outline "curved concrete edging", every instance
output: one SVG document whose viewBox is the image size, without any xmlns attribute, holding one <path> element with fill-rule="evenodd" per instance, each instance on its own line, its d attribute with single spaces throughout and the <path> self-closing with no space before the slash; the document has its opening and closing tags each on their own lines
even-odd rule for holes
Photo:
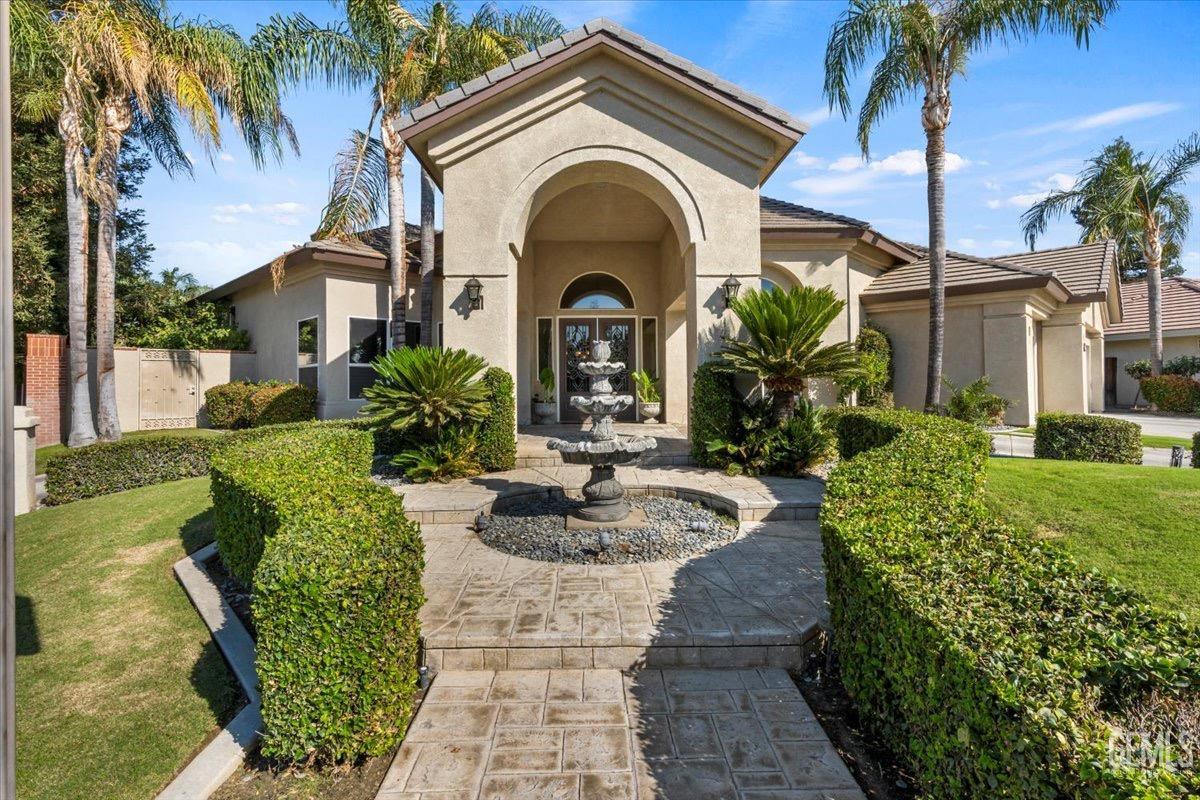
<svg viewBox="0 0 1200 800">
<path fill-rule="evenodd" d="M 262 724 L 255 666 L 255 643 L 202 565 L 216 553 L 216 544 L 212 543 L 177 562 L 173 569 L 181 585 L 208 628 L 247 697 L 249 702 L 183 769 L 165 789 L 156 796 L 156 800 L 205 800 L 223 784 L 244 761 L 247 754 L 259 740 Z"/>
</svg>

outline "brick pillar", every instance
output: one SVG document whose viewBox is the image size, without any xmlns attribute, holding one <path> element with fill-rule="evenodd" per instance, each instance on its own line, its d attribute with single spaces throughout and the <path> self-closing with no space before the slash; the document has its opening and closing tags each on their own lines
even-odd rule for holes
<svg viewBox="0 0 1200 800">
<path fill-rule="evenodd" d="M 25 386 L 26 404 L 31 414 L 39 419 L 36 440 L 38 446 L 60 443 L 65 440 L 69 418 L 67 338 L 64 334 L 26 334 Z"/>
</svg>

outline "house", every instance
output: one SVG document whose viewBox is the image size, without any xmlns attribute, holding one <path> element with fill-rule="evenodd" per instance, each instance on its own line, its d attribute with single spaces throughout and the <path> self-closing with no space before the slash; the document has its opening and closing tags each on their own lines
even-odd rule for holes
<svg viewBox="0 0 1200 800">
<path fill-rule="evenodd" d="M 556 371 L 559 420 L 574 419 L 567 397 L 586 390 L 586 378 L 575 369 L 583 343 L 599 337 L 614 341 L 614 359 L 660 376 L 666 421 L 686 425 L 691 374 L 736 331 L 725 297 L 742 287 L 832 286 L 848 305 L 827 334 L 830 340 L 852 340 L 869 314 L 876 317 L 898 343 L 897 397 L 919 407 L 924 388 L 926 313 L 920 297 L 926 264 L 919 248 L 893 240 L 863 221 L 763 197 L 759 189 L 808 129 L 803 121 L 607 20 L 596 20 L 410 111 L 399 132 L 444 193 L 444 239 L 433 291 L 438 344 L 469 349 L 514 373 L 520 423 L 527 423 L 542 368 Z M 1105 325 L 1120 316 L 1115 270 L 1105 249 L 1070 249 L 991 260 L 957 255 L 950 316 L 948 375 L 961 382 L 988 370 L 998 390 L 1015 400 L 1009 419 L 1024 423 L 1041 407 L 1081 411 L 1095 407 Z M 205 295 L 207 299 L 228 299 L 256 345 L 259 378 L 297 379 L 318 386 L 321 417 L 347 416 L 360 406 L 362 389 L 372 378 L 369 361 L 385 343 L 389 312 L 385 230 L 376 230 L 359 243 L 311 242 Z M 410 269 L 409 323 L 421 326 L 418 282 Z M 283 283 L 273 287 L 271 266 L 283 266 Z M 1037 376 L 1054 374 L 1053 388 Z"/>
<path fill-rule="evenodd" d="M 1130 282 L 1120 288 L 1124 314 L 1121 321 L 1105 330 L 1105 391 L 1108 405 L 1132 406 L 1139 390 L 1138 383 L 1128 376 L 1124 368 L 1130 362 L 1149 358 L 1150 353 L 1147 285 L 1145 281 Z M 1163 279 L 1161 292 L 1163 357 L 1165 361 L 1183 355 L 1200 356 L 1200 280 L 1176 277 Z"/>
</svg>

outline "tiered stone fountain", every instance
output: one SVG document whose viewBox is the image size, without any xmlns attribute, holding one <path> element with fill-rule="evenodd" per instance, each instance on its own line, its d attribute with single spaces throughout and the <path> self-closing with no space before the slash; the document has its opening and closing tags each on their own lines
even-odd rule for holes
<svg viewBox="0 0 1200 800">
<path fill-rule="evenodd" d="M 626 369 L 622 362 L 610 362 L 611 342 L 599 340 L 592 342 L 590 361 L 579 362 L 578 369 L 590 377 L 590 396 L 573 396 L 570 400 L 571 405 L 591 417 L 594 423 L 585 441 L 549 440 L 547 448 L 559 451 L 565 463 L 591 466 L 591 476 L 582 488 L 585 504 L 573 513 L 573 517 L 587 525 L 622 523 L 630 516 L 630 508 L 625 499 L 625 489 L 616 477 L 615 466 L 634 463 L 646 452 L 657 447 L 656 439 L 648 436 L 619 436 L 614 429 L 613 417 L 633 404 L 633 396 L 613 394 L 610 378 Z M 625 524 L 638 524 L 645 520 L 631 521 Z M 572 527 L 572 519 L 568 517 L 568 527 Z"/>
</svg>

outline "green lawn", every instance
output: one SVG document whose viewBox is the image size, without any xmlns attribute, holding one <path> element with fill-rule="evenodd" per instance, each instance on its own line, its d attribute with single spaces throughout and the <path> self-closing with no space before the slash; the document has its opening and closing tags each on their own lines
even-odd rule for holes
<svg viewBox="0 0 1200 800">
<path fill-rule="evenodd" d="M 230 715 L 238 699 L 232 678 L 205 627 L 170 570 L 175 560 L 213 539 L 207 477 L 148 487 L 46 509 L 18 517 L 16 531 L 16 580 L 18 625 L 17 694 L 17 791 L 21 798 L 151 798 Z"/>
<path fill-rule="evenodd" d="M 1178 469 L 1015 458 L 992 458 L 989 464 L 987 492 L 988 502 L 1011 521 L 1043 537 L 1056 539 L 1085 566 L 1095 567 L 1165 606 L 1187 613 L 1190 619 L 1200 619 L 1200 469 Z"/>
<path fill-rule="evenodd" d="M 1163 448 L 1170 448 L 1174 446 L 1181 446 L 1190 451 L 1192 443 L 1190 439 L 1185 438 L 1160 435 L 1146 435 L 1141 435 L 1142 447 Z M 1032 435 L 1036 432 L 1034 427 L 1024 427 L 1012 432 Z"/>
<path fill-rule="evenodd" d="M 207 437 L 224 435 L 225 431 L 203 428 L 183 428 L 179 429 L 152 430 L 129 432 L 124 434 L 122 438 L 133 438 L 147 436 L 160 436 L 164 435 L 184 437 Z M 68 447 L 63 444 L 53 444 L 38 448 L 36 452 L 36 475 L 45 472 L 47 462 L 52 458 L 68 451 Z"/>
</svg>

